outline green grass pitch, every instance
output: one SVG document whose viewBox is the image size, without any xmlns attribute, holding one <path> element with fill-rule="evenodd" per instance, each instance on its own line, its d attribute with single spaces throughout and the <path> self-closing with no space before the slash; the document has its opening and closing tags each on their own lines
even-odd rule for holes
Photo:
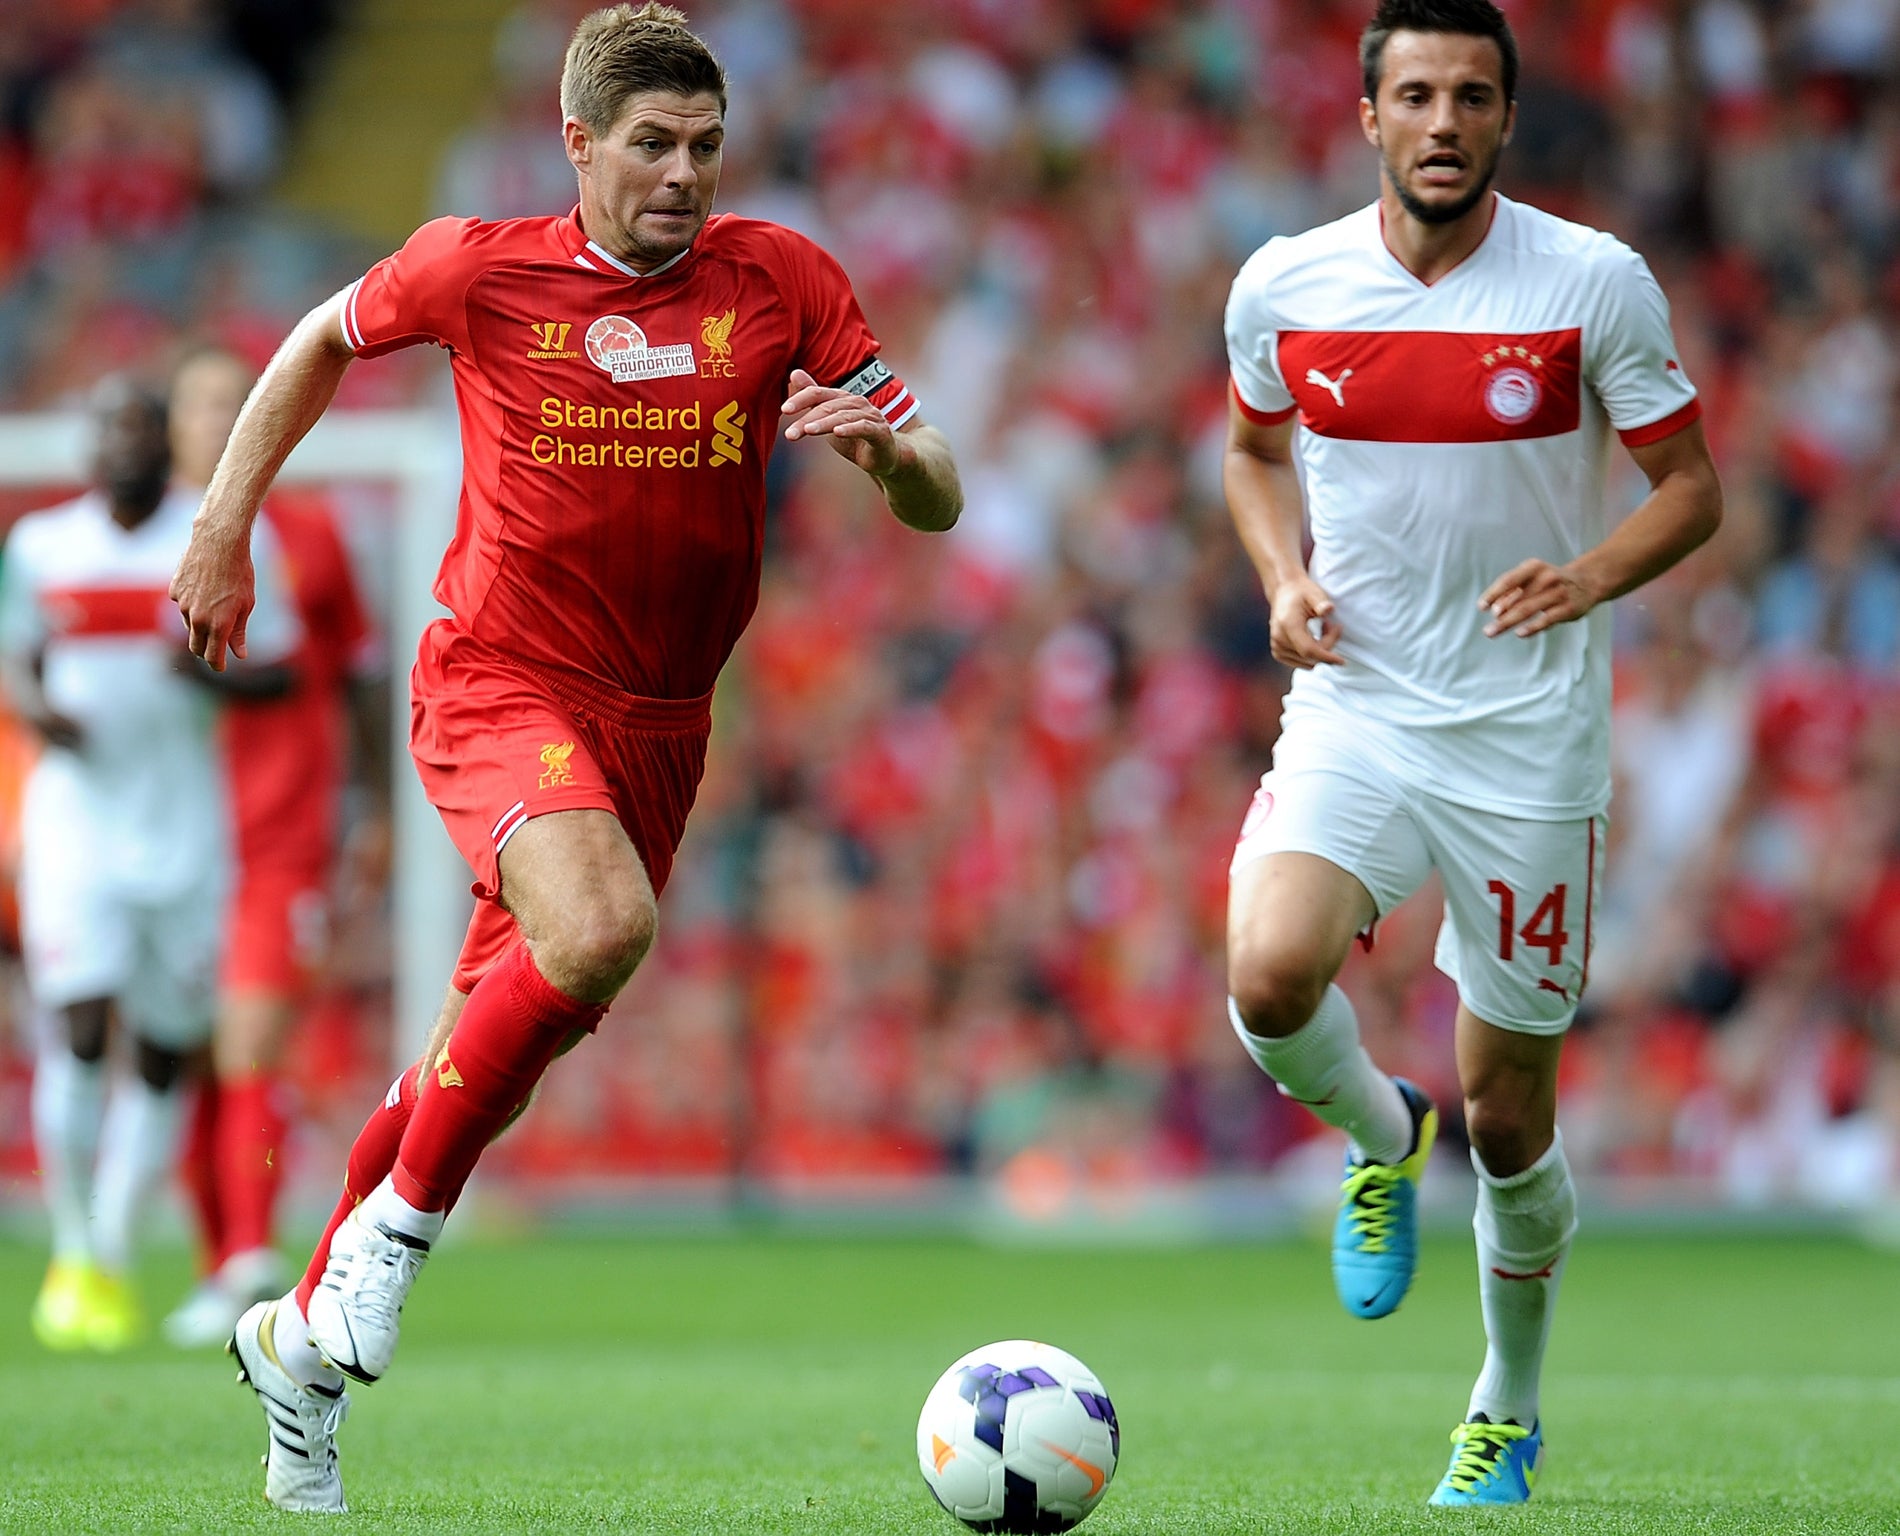
<svg viewBox="0 0 1900 1536">
<path fill-rule="evenodd" d="M 931 1501 L 913 1463 L 914 1416 L 929 1385 L 955 1355 L 997 1337 L 1040 1336 L 1078 1353 L 1109 1385 L 1124 1428 L 1124 1456 L 1114 1487 L 1084 1529 L 1094 1536 L 1142 1533 L 1676 1532 L 1767 1533 L 1900 1532 L 1900 1256 L 1819 1239 L 1589 1237 L 1571 1262 L 1547 1376 L 1548 1463 L 1537 1501 L 1521 1512 L 1425 1509 L 1481 1350 L 1469 1242 L 1430 1240 L 1417 1289 L 1395 1318 L 1373 1324 L 1348 1319 L 1332 1299 L 1323 1249 L 1310 1243 L 1155 1252 L 1002 1250 L 949 1240 L 753 1236 L 572 1239 L 449 1248 L 424 1276 L 409 1308 L 402 1353 L 389 1381 L 358 1392 L 342 1441 L 350 1528 L 390 1532 L 868 1532 L 948 1536 L 961 1529 Z M 19 1243 L 0 1244 L 0 1532 L 285 1531 L 320 1518 L 279 1515 L 261 1501 L 262 1418 L 223 1356 L 180 1356 L 154 1344 L 119 1359 L 52 1358 L 32 1343 L 25 1318 L 43 1258 Z M 154 1296 L 177 1294 L 181 1259 L 159 1255 L 146 1279 Z"/>
</svg>

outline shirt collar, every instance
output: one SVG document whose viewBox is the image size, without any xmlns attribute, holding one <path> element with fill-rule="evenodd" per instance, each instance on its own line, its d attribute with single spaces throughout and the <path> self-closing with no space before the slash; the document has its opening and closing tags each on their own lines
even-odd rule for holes
<svg viewBox="0 0 1900 1536">
<path fill-rule="evenodd" d="M 628 278 L 639 279 L 656 277 L 673 269 L 698 248 L 699 239 L 659 266 L 647 272 L 641 272 L 588 237 L 581 223 L 580 208 L 578 203 L 564 222 L 563 231 L 566 245 L 574 264 L 590 270 L 616 273 Z"/>
</svg>

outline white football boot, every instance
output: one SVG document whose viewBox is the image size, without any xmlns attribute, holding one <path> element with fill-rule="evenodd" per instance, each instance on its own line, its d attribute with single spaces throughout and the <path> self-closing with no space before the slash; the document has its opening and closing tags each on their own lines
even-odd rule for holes
<svg viewBox="0 0 1900 1536">
<path fill-rule="evenodd" d="M 342 1513 L 347 1510 L 339 1470 L 335 1435 L 348 1412 L 349 1400 L 346 1390 L 300 1385 L 280 1365 L 271 1340 L 278 1302 L 257 1302 L 242 1315 L 227 1347 L 240 1363 L 239 1382 L 250 1385 L 264 1413 L 270 1438 L 263 1461 L 266 1471 L 265 1497 L 276 1508 L 298 1512 Z"/>
<path fill-rule="evenodd" d="M 311 1339 L 327 1364 L 360 1383 L 374 1383 L 388 1369 L 398 1341 L 400 1313 L 410 1288 L 429 1254 L 430 1244 L 398 1232 L 385 1223 L 366 1220 L 361 1205 L 344 1220 L 332 1239 L 324 1274 L 307 1308 Z"/>
<path fill-rule="evenodd" d="M 162 1327 L 165 1337 L 175 1346 L 187 1349 L 224 1343 L 230 1337 L 239 1318 L 257 1301 L 275 1299 L 283 1294 L 289 1279 L 281 1256 L 266 1247 L 234 1255 L 214 1274 L 205 1279 L 165 1318 Z"/>
</svg>

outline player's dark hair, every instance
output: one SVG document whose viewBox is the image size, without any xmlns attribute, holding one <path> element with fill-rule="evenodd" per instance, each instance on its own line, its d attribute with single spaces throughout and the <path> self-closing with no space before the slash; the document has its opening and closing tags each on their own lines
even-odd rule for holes
<svg viewBox="0 0 1900 1536">
<path fill-rule="evenodd" d="M 650 92 L 670 92 L 685 96 L 712 94 L 725 112 L 727 83 L 723 68 L 703 40 L 687 27 L 685 14 L 673 7 L 650 0 L 643 5 L 621 4 L 589 13 L 579 22 L 566 52 L 560 86 L 562 115 L 580 120 L 595 134 L 605 134 L 617 122 L 629 96 Z"/>
<path fill-rule="evenodd" d="M 1502 57 L 1502 92 L 1507 103 L 1514 101 L 1519 68 L 1517 41 L 1506 17 L 1491 0 L 1382 0 L 1360 40 L 1360 58 L 1365 98 L 1376 102 L 1386 44 L 1392 34 L 1399 31 L 1466 35 L 1493 39 Z"/>
</svg>

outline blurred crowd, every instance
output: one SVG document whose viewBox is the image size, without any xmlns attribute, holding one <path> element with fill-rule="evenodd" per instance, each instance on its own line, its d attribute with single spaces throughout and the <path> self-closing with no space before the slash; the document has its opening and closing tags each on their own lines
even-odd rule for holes
<svg viewBox="0 0 1900 1536">
<path fill-rule="evenodd" d="M 842 259 L 892 360 L 957 447 L 969 506 L 946 538 L 909 534 L 828 453 L 781 451 L 759 616 L 721 684 L 712 760 L 646 969 L 492 1162 L 517 1174 L 739 1175 L 771 1181 L 983 1171 L 1030 1211 L 1181 1176 L 1249 1172 L 1334 1152 L 1234 1046 L 1222 1011 L 1225 866 L 1254 782 L 1268 764 L 1287 676 L 1268 656 L 1265 605 L 1219 497 L 1226 376 L 1219 315 L 1234 271 L 1254 247 L 1370 201 L 1377 167 L 1355 120 L 1364 0 L 707 0 L 686 6 L 733 80 L 722 207 L 800 227 Z M 1580 1170 L 1689 1179 L 1736 1202 L 1870 1203 L 1900 1188 L 1900 340 L 1900 0 L 1516 0 L 1525 68 L 1502 190 L 1631 240 L 1663 281 L 1728 492 L 1728 522 L 1712 546 L 1618 608 L 1617 801 L 1589 998 L 1566 1055 L 1566 1142 Z M 158 364 L 185 338 L 208 334 L 257 352 L 373 255 L 310 236 L 268 210 L 268 185 L 301 82 L 289 59 L 244 51 L 238 8 L 190 0 L 0 2 L 0 405 L 59 406 L 107 368 Z M 442 160 L 434 210 L 505 218 L 572 205 L 553 95 L 575 0 L 528 0 L 498 34 L 494 87 Z M 1429 965 L 1438 904 L 1429 890 L 1390 920 L 1346 974 L 1376 1057 L 1454 1103 L 1450 987 Z M 308 1032 L 305 1079 L 347 1135 L 383 1063 L 387 1005 L 358 954 Z M 409 367 L 356 386 L 359 404 L 442 388 L 441 375 Z M 1612 494 L 1629 507 L 1644 487 L 1625 462 Z"/>
</svg>

